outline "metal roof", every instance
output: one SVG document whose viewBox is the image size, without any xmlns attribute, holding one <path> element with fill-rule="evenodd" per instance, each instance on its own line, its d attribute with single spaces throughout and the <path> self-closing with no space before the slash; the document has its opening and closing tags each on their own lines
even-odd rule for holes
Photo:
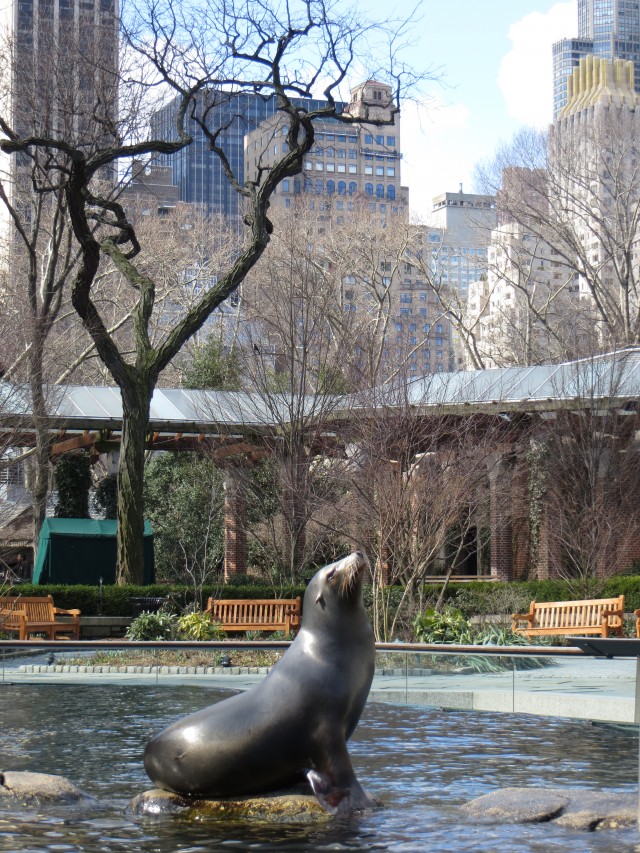
<svg viewBox="0 0 640 853">
<path fill-rule="evenodd" d="M 152 431 L 182 433 L 212 433 L 218 429 L 245 434 L 267 432 L 287 423 L 294 407 L 312 417 L 315 409 L 336 418 L 381 407 L 391 409 L 409 404 L 417 413 L 430 414 L 514 411 L 551 411 L 563 408 L 593 408 L 623 404 L 640 399 L 640 347 L 562 364 L 441 373 L 415 380 L 399 389 L 389 385 L 376 389 L 365 397 L 334 397 L 320 405 L 314 397 L 294 399 L 285 394 L 267 396 L 238 392 L 157 388 L 152 397 L 149 427 Z M 52 428 L 79 429 L 120 429 L 122 422 L 121 394 L 116 387 L 67 385 L 51 388 L 48 397 Z M 25 393 L 8 383 L 0 383 L 0 419 L 17 424 L 30 418 L 30 408 Z"/>
</svg>

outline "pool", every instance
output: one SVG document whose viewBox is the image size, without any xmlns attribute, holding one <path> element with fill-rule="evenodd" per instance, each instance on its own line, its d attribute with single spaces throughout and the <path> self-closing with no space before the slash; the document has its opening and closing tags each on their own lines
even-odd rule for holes
<svg viewBox="0 0 640 853">
<path fill-rule="evenodd" d="M 636 729 L 522 715 L 482 713 L 369 703 L 349 747 L 362 786 L 384 800 L 385 808 L 361 816 L 314 825 L 276 825 L 206 821 L 192 824 L 176 816 L 147 817 L 126 813 L 130 798 L 151 786 L 142 767 L 142 750 L 149 736 L 176 718 L 229 695 L 221 690 L 195 686 L 97 685 L 3 685 L 0 689 L 0 769 L 64 774 L 97 799 L 96 807 L 60 806 L 14 811 L 0 805 L 0 851 L 63 853 L 136 850 L 157 853 L 208 853 L 237 850 L 285 852 L 292 851 L 473 851 L 477 853 L 612 851 L 623 853 L 640 850 L 640 837 L 636 829 L 582 833 L 547 824 L 525 825 L 483 825 L 462 819 L 457 807 L 468 799 L 508 786 L 562 786 L 624 792 L 637 792 L 638 742 Z"/>
</svg>

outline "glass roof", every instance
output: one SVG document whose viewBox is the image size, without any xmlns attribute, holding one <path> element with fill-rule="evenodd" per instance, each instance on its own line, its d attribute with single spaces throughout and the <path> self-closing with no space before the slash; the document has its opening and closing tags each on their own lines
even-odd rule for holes
<svg viewBox="0 0 640 853">
<path fill-rule="evenodd" d="M 365 398 L 349 397 L 325 399 L 319 406 L 317 398 L 309 397 L 296 400 L 285 394 L 269 397 L 244 393 L 157 388 L 151 403 L 150 426 L 151 430 L 190 433 L 209 432 L 217 426 L 258 432 L 289 422 L 293 411 L 303 411 L 312 418 L 315 406 L 319 413 L 345 417 L 356 408 L 361 411 L 380 405 L 386 408 L 409 404 L 419 413 L 471 412 L 536 409 L 540 411 L 571 407 L 597 407 L 599 403 L 618 404 L 640 399 L 640 348 L 630 348 L 617 353 L 561 364 L 443 373 L 412 381 L 399 392 L 386 386 L 376 389 Z M 119 390 L 115 387 L 85 386 L 56 386 L 47 394 L 53 425 L 58 427 L 96 429 L 104 428 L 119 429 L 122 421 L 122 408 Z M 20 419 L 30 417 L 25 390 L 0 381 L 0 413 Z"/>
</svg>

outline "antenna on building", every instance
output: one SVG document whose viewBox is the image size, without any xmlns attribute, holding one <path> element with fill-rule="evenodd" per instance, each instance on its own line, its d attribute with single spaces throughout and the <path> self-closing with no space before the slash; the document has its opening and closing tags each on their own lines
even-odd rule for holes
<svg viewBox="0 0 640 853">
<path fill-rule="evenodd" d="M 459 193 L 462 194 L 463 192 L 463 186 L 462 181 L 459 185 Z"/>
</svg>

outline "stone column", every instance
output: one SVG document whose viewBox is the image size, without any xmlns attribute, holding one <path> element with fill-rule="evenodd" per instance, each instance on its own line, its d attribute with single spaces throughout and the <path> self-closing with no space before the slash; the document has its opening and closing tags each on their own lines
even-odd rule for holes
<svg viewBox="0 0 640 853">
<path fill-rule="evenodd" d="M 243 575 L 247 573 L 246 496 L 244 485 L 235 470 L 230 467 L 223 470 L 224 504 L 224 579 L 226 583 L 232 581 L 234 575 Z"/>
</svg>

